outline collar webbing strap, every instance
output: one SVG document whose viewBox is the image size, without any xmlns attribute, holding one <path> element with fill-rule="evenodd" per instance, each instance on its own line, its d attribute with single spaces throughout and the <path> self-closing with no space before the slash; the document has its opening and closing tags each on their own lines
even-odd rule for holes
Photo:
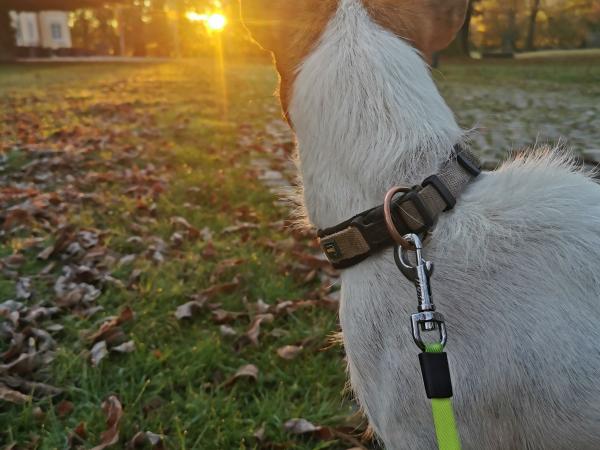
<svg viewBox="0 0 600 450">
<path fill-rule="evenodd" d="M 444 165 L 438 174 L 430 176 L 419 186 L 415 186 L 408 192 L 392 202 L 392 215 L 396 228 L 401 235 L 413 233 L 422 234 L 431 230 L 443 212 L 453 209 L 457 200 L 466 188 L 481 172 L 481 165 L 478 158 L 469 151 L 456 145 L 452 157 Z M 381 250 L 394 245 L 394 241 L 390 234 L 386 225 L 383 204 L 360 214 L 334 227 L 319 231 L 320 244 L 325 254 L 335 268 L 342 269 L 355 265 Z"/>
</svg>

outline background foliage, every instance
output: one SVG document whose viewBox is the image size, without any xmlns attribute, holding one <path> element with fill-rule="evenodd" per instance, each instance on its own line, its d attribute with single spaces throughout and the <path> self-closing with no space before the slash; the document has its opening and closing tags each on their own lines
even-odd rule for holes
<svg viewBox="0 0 600 450">
<path fill-rule="evenodd" d="M 260 55 L 259 51 L 249 42 L 244 29 L 238 18 L 237 0 L 0 0 L 0 53 L 10 54 L 13 39 L 7 16 L 9 10 L 27 10 L 60 9 L 72 11 L 71 19 L 74 47 L 85 54 L 134 56 L 191 57 L 211 53 L 216 40 L 210 39 L 209 32 L 200 24 L 187 20 L 185 15 L 187 11 L 201 12 L 222 10 L 230 20 L 226 31 L 222 36 L 222 45 L 225 53 L 243 55 Z M 453 51 L 467 53 L 470 49 L 485 52 L 509 52 L 553 48 L 582 48 L 600 45 L 600 2 L 593 0 L 472 0 L 468 20 Z"/>
</svg>

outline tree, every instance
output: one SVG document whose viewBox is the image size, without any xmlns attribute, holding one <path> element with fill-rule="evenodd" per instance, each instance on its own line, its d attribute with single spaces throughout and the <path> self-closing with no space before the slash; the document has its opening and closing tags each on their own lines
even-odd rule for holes
<svg viewBox="0 0 600 450">
<path fill-rule="evenodd" d="M 468 7 L 465 22 L 459 33 L 459 37 L 463 54 L 469 57 L 470 53 L 470 36 L 472 19 L 476 11 L 475 7 L 478 2 L 479 4 L 481 0 L 470 0 Z"/>
<path fill-rule="evenodd" d="M 3 6 L 0 6 L 0 60 L 13 58 L 15 53 L 15 41 L 14 30 L 11 24 L 11 19 L 9 15 L 9 10 Z"/>
<path fill-rule="evenodd" d="M 532 0 L 531 10 L 530 11 L 529 18 L 528 31 L 526 41 L 526 49 L 530 51 L 535 49 L 535 40 L 537 25 L 537 18 L 540 10 L 541 0 Z"/>
</svg>

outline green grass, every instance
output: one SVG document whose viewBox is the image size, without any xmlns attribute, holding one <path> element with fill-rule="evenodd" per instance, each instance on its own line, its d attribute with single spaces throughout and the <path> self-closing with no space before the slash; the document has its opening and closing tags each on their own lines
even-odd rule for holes
<svg viewBox="0 0 600 450">
<path fill-rule="evenodd" d="M 72 184 L 81 192 L 98 194 L 103 202 L 74 202 L 64 217 L 77 227 L 103 230 L 103 243 L 117 257 L 135 252 L 139 257 L 131 264 L 110 266 L 110 275 L 126 283 L 134 269 L 141 271 L 140 281 L 131 288 L 107 285 L 97 302 L 106 309 L 86 320 L 65 312 L 57 321 L 66 327 L 59 335 L 56 359 L 41 379 L 66 390 L 61 398 L 40 400 L 19 407 L 0 402 L 0 442 L 16 442 L 20 448 L 39 437 L 36 449 L 66 449 L 67 436 L 82 421 L 87 427 L 86 449 L 98 444 L 105 426 L 100 404 L 109 394 L 117 394 L 124 407 L 120 449 L 139 429 L 164 434 L 167 449 L 235 449 L 258 448 L 252 434 L 264 423 L 271 448 L 316 449 L 345 449 L 352 445 L 340 442 L 322 442 L 291 436 L 282 429 L 284 421 L 300 416 L 315 423 L 336 426 L 345 423 L 355 408 L 344 394 L 345 377 L 342 348 L 328 345 L 331 334 L 338 329 L 336 313 L 320 308 L 300 310 L 264 325 L 260 345 L 236 348 L 235 339 L 222 337 L 207 311 L 190 322 L 177 322 L 173 313 L 190 295 L 239 275 L 241 282 L 236 291 L 213 298 L 229 311 L 244 311 L 248 303 L 310 298 L 319 283 L 306 281 L 287 266 L 293 258 L 284 250 L 273 252 L 264 241 L 283 242 L 289 235 L 270 225 L 286 217 L 288 212 L 274 205 L 274 196 L 256 178 L 250 167 L 252 159 L 270 157 L 259 150 L 270 142 L 260 133 L 277 116 L 276 77 L 269 66 L 258 64 L 232 64 L 227 68 L 228 108 L 224 111 L 217 77 L 210 60 L 197 62 L 143 65 L 0 65 L 0 143 L 8 156 L 0 176 L 13 183 L 41 149 L 54 149 L 71 162 L 69 166 L 53 169 L 53 176 L 41 186 L 50 193 Z M 450 61 L 435 73 L 444 91 L 468 92 L 472 85 L 480 88 L 519 85 L 541 93 L 552 85 L 597 95 L 600 66 L 597 59 L 568 61 L 486 62 Z M 6 234 L 0 242 L 0 258 L 19 251 L 26 238 L 36 235 L 46 240 L 36 248 L 22 250 L 28 261 L 19 270 L 19 276 L 32 275 L 35 289 L 34 301 L 54 302 L 52 285 L 65 261 L 56 260 L 50 278 L 38 275 L 46 263 L 35 260 L 37 253 L 56 237 L 38 224 Z M 86 358 L 90 346 L 82 333 L 97 329 L 103 318 L 117 313 L 127 305 L 136 312 L 135 320 L 123 326 L 136 345 L 135 353 L 109 356 L 95 369 Z M 173 216 L 184 216 L 194 227 L 211 229 L 217 258 L 205 259 L 206 241 L 187 239 L 179 249 L 168 244 L 174 230 L 170 221 Z M 141 194 L 139 199 L 127 191 L 131 183 L 128 172 L 136 167 L 148 170 L 165 185 L 161 195 Z M 258 381 L 223 387 L 223 382 L 243 365 L 252 363 L 260 369 Z M 235 216 L 253 216 L 258 228 L 245 235 L 220 233 L 235 222 Z M 275 354 L 278 347 L 305 341 L 307 349 L 294 361 L 284 361 Z M 157 236 L 169 245 L 163 264 L 158 265 L 144 252 Z M 244 263 L 225 272 L 214 282 L 208 280 L 219 260 L 243 257 Z M 14 280 L 0 280 L 0 302 L 15 296 Z M 74 403 L 74 411 L 61 419 L 55 408 L 62 398 Z M 85 179 L 92 172 L 117 175 L 115 180 L 99 181 Z M 242 318 L 231 324 L 240 335 L 248 328 L 249 318 Z M 153 212 L 138 208 L 140 200 L 156 208 Z M 459 110 L 465 105 L 456 94 L 453 106 Z M 91 149 L 80 159 L 73 155 L 81 148 Z M 142 237 L 142 245 L 127 240 L 134 234 Z M 239 143 L 240 136 L 252 138 L 252 145 Z M 121 158 L 133 150 L 137 155 L 133 160 Z"/>
<path fill-rule="evenodd" d="M 166 190 L 157 200 L 152 220 L 139 221 L 135 200 L 123 193 L 125 187 L 119 181 L 102 185 L 81 183 L 81 191 L 101 193 L 105 204 L 100 207 L 76 206 L 68 215 L 69 222 L 106 231 L 105 244 L 120 256 L 136 250 L 126 239 L 133 235 L 131 222 L 142 223 L 144 240 L 157 236 L 168 242 L 173 230 L 169 219 L 182 215 L 197 229 L 210 228 L 218 257 L 207 260 L 201 255 L 206 243 L 201 240 L 186 241 L 180 249 L 167 251 L 164 264 L 158 266 L 142 256 L 132 266 L 114 267 L 112 275 L 126 282 L 134 267 L 143 273 L 136 289 L 109 287 L 98 301 L 106 310 L 86 320 L 67 314 L 59 320 L 66 328 L 58 337 L 59 347 L 49 375 L 44 380 L 66 389 L 64 396 L 76 407 L 66 418 L 59 418 L 55 409 L 58 399 L 37 401 L 24 406 L 0 405 L 0 441 L 24 445 L 36 435 L 41 449 L 65 448 L 67 436 L 82 420 L 88 428 L 87 447 L 98 444 L 105 421 L 99 405 L 109 394 L 117 394 L 126 410 L 120 431 L 124 444 L 140 429 L 165 434 L 167 449 L 226 449 L 255 447 L 254 432 L 265 422 L 268 441 L 291 444 L 291 448 L 307 449 L 326 444 L 286 435 L 282 425 L 289 418 L 304 417 L 319 424 L 339 425 L 352 413 L 352 405 L 342 399 L 345 380 L 343 356 L 338 346 L 329 347 L 329 336 L 338 329 L 336 313 L 323 309 L 301 310 L 264 325 L 259 347 L 247 346 L 237 352 L 232 338 L 223 339 L 207 311 L 191 322 L 178 322 L 173 315 L 177 306 L 188 301 L 188 296 L 211 286 L 209 275 L 220 260 L 241 257 L 246 262 L 222 275 L 220 283 L 238 275 L 242 281 L 236 292 L 211 299 L 231 311 L 245 311 L 244 302 L 304 299 L 314 287 L 283 272 L 281 257 L 259 243 L 265 239 L 282 240 L 288 236 L 268 225 L 286 217 L 287 212 L 274 206 L 272 194 L 247 172 L 254 153 L 238 144 L 238 124 L 247 123 L 258 132 L 276 116 L 275 75 L 268 66 L 235 66 L 228 69 L 229 103 L 228 116 L 223 116 L 217 80 L 209 64 L 179 64 L 144 66 L 84 65 L 50 66 L 9 66 L 0 68 L 0 96 L 3 100 L 3 141 L 6 148 L 24 139 L 15 126 L 21 122 L 31 140 L 59 150 L 71 142 L 52 138 L 56 132 L 82 128 L 84 136 L 101 137 L 105 133 L 118 133 L 108 148 L 88 155 L 85 168 L 71 167 L 71 173 L 84 178 L 86 170 L 105 171 L 125 170 L 117 162 L 122 150 L 135 145 L 142 150 L 135 162 L 141 169 L 153 163 L 167 182 Z M 107 357 L 97 369 L 91 366 L 85 355 L 90 346 L 80 333 L 97 328 L 102 318 L 116 313 L 126 305 L 133 307 L 137 318 L 124 329 L 137 346 L 135 353 Z M 223 235 L 219 231 L 233 223 L 235 212 L 245 210 L 253 213 L 259 226 L 246 241 L 235 235 Z M 241 381 L 229 388 L 220 385 L 242 365 L 253 363 L 260 369 L 258 383 Z M 16 174 L 31 158 L 31 153 L 15 147 L 8 152 L 7 174 Z M 282 361 L 275 352 L 280 346 L 310 340 L 303 354 L 293 361 Z M 0 255 L 11 254 L 30 231 L 21 230 L 0 244 Z M 36 275 L 45 264 L 35 262 L 36 249 L 24 252 L 30 263 L 20 269 L 22 275 Z M 50 300 L 53 294 L 48 280 L 35 279 L 36 300 Z M 14 281 L 0 282 L 0 301 L 14 297 Z M 45 189 L 51 191 L 64 185 L 62 171 Z M 232 325 L 241 335 L 248 327 L 249 319 L 240 319 Z M 43 409 L 44 419 L 35 419 L 34 408 Z M 269 335 L 273 329 L 285 330 L 281 338 Z M 326 448 L 345 448 L 342 443 L 330 442 Z M 148 413 L 148 404 L 158 405 Z"/>
<path fill-rule="evenodd" d="M 499 59 L 473 60 L 443 60 L 439 71 L 434 71 L 437 79 L 441 81 L 465 84 L 498 86 L 511 85 L 525 86 L 530 89 L 543 90 L 556 86 L 572 88 L 576 86 L 583 88 L 593 88 L 597 96 L 600 92 L 600 56 L 594 55 L 589 57 L 562 57 L 544 59 L 506 60 Z"/>
</svg>

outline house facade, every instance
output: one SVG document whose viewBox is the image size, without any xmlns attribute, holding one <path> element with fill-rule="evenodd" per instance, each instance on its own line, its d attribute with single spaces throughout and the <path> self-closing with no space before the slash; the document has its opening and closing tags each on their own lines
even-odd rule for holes
<svg viewBox="0 0 600 450">
<path fill-rule="evenodd" d="M 61 11 L 43 11 L 39 12 L 11 12 L 12 19 L 16 32 L 15 34 L 17 47 L 24 49 L 52 51 L 62 49 L 70 49 L 72 46 L 71 34 L 69 24 L 69 13 Z"/>
</svg>

